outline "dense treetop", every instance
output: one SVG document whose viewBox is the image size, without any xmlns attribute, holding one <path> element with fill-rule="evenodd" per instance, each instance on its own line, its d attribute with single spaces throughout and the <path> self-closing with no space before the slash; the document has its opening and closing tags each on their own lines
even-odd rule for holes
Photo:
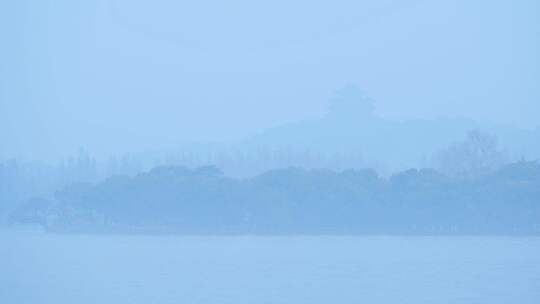
<svg viewBox="0 0 540 304">
<path fill-rule="evenodd" d="M 37 222 L 50 231 L 121 232 L 170 232 L 192 234 L 380 234 L 494 234 L 540 233 L 540 163 L 523 161 L 507 165 L 495 171 L 471 178 L 450 177 L 431 169 L 412 169 L 398 173 L 388 178 L 383 178 L 370 169 L 337 171 L 318 169 L 289 168 L 269 171 L 252 178 L 236 179 L 227 177 L 216 167 L 202 167 L 194 169 L 172 166 L 158 167 L 133 177 L 115 176 L 98 183 L 76 183 L 57 191 L 52 200 L 32 199 L 12 214 L 12 223 Z"/>
</svg>

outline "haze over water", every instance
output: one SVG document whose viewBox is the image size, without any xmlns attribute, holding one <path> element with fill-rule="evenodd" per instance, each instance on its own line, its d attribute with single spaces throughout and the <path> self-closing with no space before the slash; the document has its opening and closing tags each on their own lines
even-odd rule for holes
<svg viewBox="0 0 540 304">
<path fill-rule="evenodd" d="M 333 237 L 326 236 L 312 237 L 291 236 L 287 237 L 219 237 L 50 235 L 33 232 L 1 231 L 0 294 L 4 302 L 25 304 L 90 303 L 248 303 L 481 303 L 497 304 L 510 303 L 535 304 L 540 296 L 540 239 L 533 237 Z"/>
<path fill-rule="evenodd" d="M 0 2 L 0 304 L 181 303 L 386 304 L 401 303 L 540 304 L 540 0 L 463 0 L 295 0 L 251 1 L 103 0 L 20 0 Z"/>
</svg>

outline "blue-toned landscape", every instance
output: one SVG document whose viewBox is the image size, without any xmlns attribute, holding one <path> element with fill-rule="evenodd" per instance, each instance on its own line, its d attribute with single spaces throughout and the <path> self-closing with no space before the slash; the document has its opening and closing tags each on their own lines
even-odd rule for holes
<svg viewBox="0 0 540 304">
<path fill-rule="evenodd" d="M 205 234 L 215 235 L 262 234 L 353 235 L 357 234 L 380 235 L 438 234 L 483 235 L 538 235 L 540 231 L 540 165 L 536 162 L 520 162 L 507 165 L 492 173 L 469 180 L 454 179 L 428 169 L 413 169 L 398 173 L 387 179 L 381 178 L 372 169 L 339 171 L 292 168 L 271 171 L 246 179 L 233 179 L 227 177 L 216 167 L 203 167 L 190 170 L 183 167 L 159 167 L 133 177 L 115 176 L 96 184 L 80 183 L 73 184 L 56 192 L 53 200 L 32 199 L 15 210 L 9 219 L 12 224 L 36 224 L 51 232 L 98 232 Z"/>
<path fill-rule="evenodd" d="M 494 1 L 440 0 L 229 1 L 133 0 L 0 0 L 0 304 L 143 303 L 253 304 L 345 303 L 540 304 L 540 2 L 536 0 Z"/>
</svg>

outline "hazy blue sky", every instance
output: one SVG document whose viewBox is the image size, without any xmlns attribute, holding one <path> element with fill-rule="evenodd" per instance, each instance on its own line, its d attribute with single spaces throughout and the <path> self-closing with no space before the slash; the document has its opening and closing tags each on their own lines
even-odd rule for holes
<svg viewBox="0 0 540 304">
<path fill-rule="evenodd" d="M 233 140 L 279 124 L 321 116 L 334 91 L 349 83 L 358 85 L 377 102 L 376 113 L 392 119 L 452 117 L 457 116 L 536 128 L 540 112 L 540 4 L 538 0 L 521 1 L 344 1 L 239 1 L 107 0 L 85 1 L 59 0 L 13 0 L 0 3 L 0 32 L 2 39 L 0 70 L 0 158 L 19 157 L 49 159 L 72 152 L 82 145 L 98 155 L 173 146 L 182 141 L 222 141 Z"/>
</svg>

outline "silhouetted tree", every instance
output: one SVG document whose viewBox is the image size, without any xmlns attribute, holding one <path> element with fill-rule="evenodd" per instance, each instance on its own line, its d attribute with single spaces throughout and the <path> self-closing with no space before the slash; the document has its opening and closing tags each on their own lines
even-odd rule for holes
<svg viewBox="0 0 540 304">
<path fill-rule="evenodd" d="M 473 179 L 454 179 L 430 169 L 411 169 L 398 173 L 387 179 L 380 178 L 373 170 L 350 170 L 339 172 L 322 169 L 289 168 L 269 171 L 256 177 L 238 180 L 226 177 L 215 166 L 192 169 L 173 166 L 158 167 L 135 176 L 116 176 L 94 185 L 86 183 L 77 183 L 63 188 L 50 203 L 31 201 L 13 215 L 14 221 L 42 223 L 46 228 L 55 231 L 174 231 L 187 234 L 196 233 L 214 234 L 229 233 L 295 234 L 299 233 L 316 234 L 405 233 L 411 234 L 448 233 L 540 233 L 540 165 L 535 162 L 518 162 Z"/>
<path fill-rule="evenodd" d="M 477 130 L 469 132 L 466 138 L 463 142 L 457 143 L 439 152 L 436 156 L 437 166 L 440 171 L 451 176 L 466 178 L 472 178 L 487 174 L 501 167 L 505 162 L 505 158 L 504 154 L 498 147 L 497 137 Z"/>
</svg>

